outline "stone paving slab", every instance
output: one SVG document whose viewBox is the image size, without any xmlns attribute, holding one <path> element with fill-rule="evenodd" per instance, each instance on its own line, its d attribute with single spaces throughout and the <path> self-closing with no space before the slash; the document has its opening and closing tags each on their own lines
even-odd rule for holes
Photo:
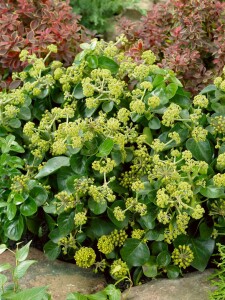
<svg viewBox="0 0 225 300">
<path fill-rule="evenodd" d="M 207 270 L 202 273 L 200 272 L 194 272 L 186 275 L 182 278 L 172 280 L 170 279 L 156 279 L 142 285 L 134 287 L 132 287 L 130 291 L 128 290 L 123 293 L 124 299 L 129 300 L 191 300 L 209 300 L 208 293 L 212 288 L 209 283 L 208 279 L 214 270 L 210 269 L 212 270 Z"/>
<path fill-rule="evenodd" d="M 53 261 L 49 261 L 42 252 L 34 248 L 30 248 L 28 259 L 32 259 L 37 260 L 37 263 L 33 264 L 29 269 L 27 273 L 24 278 L 20 281 L 22 287 L 30 288 L 33 287 L 48 286 L 48 291 L 52 296 L 52 300 L 62 300 L 66 299 L 66 295 L 72 292 L 80 292 L 86 294 L 92 293 L 100 290 L 104 288 L 106 284 L 103 274 L 95 274 L 89 269 L 78 268 L 75 264 L 67 263 L 57 260 Z M 13 265 L 15 261 L 13 254 L 7 251 L 0 255 L 0 264 L 7 262 Z"/>
</svg>

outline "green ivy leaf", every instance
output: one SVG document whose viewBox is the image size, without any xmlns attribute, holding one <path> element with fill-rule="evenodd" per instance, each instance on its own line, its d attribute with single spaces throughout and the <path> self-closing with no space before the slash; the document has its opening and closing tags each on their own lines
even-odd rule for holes
<svg viewBox="0 0 225 300">
<path fill-rule="evenodd" d="M 35 177 L 37 179 L 39 179 L 47 176 L 53 173 L 59 169 L 64 166 L 70 166 L 70 160 L 68 157 L 62 156 L 57 156 L 59 157 L 54 157 L 48 160 L 44 166 Z"/>
<path fill-rule="evenodd" d="M 119 68 L 119 65 L 113 60 L 105 56 L 100 56 L 98 60 L 98 64 L 99 68 L 106 69 L 110 70 L 112 74 L 116 74 Z"/>
<path fill-rule="evenodd" d="M 154 117 L 149 121 L 148 125 L 150 129 L 157 130 L 161 128 L 161 124 L 160 120 L 156 117 Z"/>
<path fill-rule="evenodd" d="M 109 102 L 108 100 L 106 103 L 105 101 L 102 105 L 102 110 L 107 113 L 111 111 L 112 111 L 112 110 L 114 106 L 114 102 L 112 101 Z"/>
<path fill-rule="evenodd" d="M 157 265 L 164 267 L 170 264 L 171 260 L 171 257 L 169 252 L 167 251 L 163 251 L 159 253 L 156 259 Z"/>
<path fill-rule="evenodd" d="M 21 121 L 19 119 L 15 118 L 12 118 L 14 119 L 11 119 L 8 121 L 8 125 L 12 127 L 13 128 L 20 128 L 21 126 Z"/>
<path fill-rule="evenodd" d="M 90 55 L 89 56 L 88 55 L 86 59 L 88 66 L 92 69 L 96 69 L 98 66 L 98 57 L 95 55 Z"/>
<path fill-rule="evenodd" d="M 204 196 L 204 197 L 211 198 L 219 198 L 223 196 L 224 196 L 224 188 L 222 187 L 217 187 L 210 185 L 208 186 L 200 189 L 200 194 Z"/>
<path fill-rule="evenodd" d="M 92 219 L 89 226 L 86 231 L 86 233 L 89 237 L 93 239 L 97 238 L 97 239 L 101 237 L 102 235 L 106 235 L 110 233 L 115 227 L 114 226 L 111 222 L 104 220 L 98 217 L 99 218 Z"/>
<path fill-rule="evenodd" d="M 40 186 L 36 186 L 30 190 L 30 195 L 34 200 L 37 206 L 41 206 L 45 203 L 48 198 L 48 194 L 46 190 L 42 187 Z"/>
<path fill-rule="evenodd" d="M 208 140 L 201 142 L 197 142 L 192 138 L 191 138 L 187 140 L 186 145 L 187 148 L 192 154 L 195 159 L 200 160 L 207 161 L 205 162 L 209 163 L 212 161 L 213 155 L 213 150 Z"/>
<path fill-rule="evenodd" d="M 16 205 L 12 202 L 8 204 L 7 207 L 6 213 L 7 215 L 8 220 L 12 220 L 15 216 L 17 211 L 17 209 Z"/>
<path fill-rule="evenodd" d="M 86 174 L 87 170 L 87 165 L 86 167 L 87 159 L 87 158 L 79 154 L 75 154 L 71 156 L 70 160 L 70 164 L 72 169 L 76 174 L 84 176 Z"/>
<path fill-rule="evenodd" d="M 20 209 L 21 214 L 25 216 L 30 216 L 34 215 L 37 211 L 37 205 L 34 200 L 30 196 L 25 202 L 21 204 Z"/>
<path fill-rule="evenodd" d="M 79 100 L 84 98 L 85 97 L 83 93 L 83 89 L 81 84 L 77 84 L 74 89 L 72 94 L 75 98 Z"/>
<path fill-rule="evenodd" d="M 106 211 L 107 207 L 107 201 L 103 199 L 98 202 L 97 202 L 91 198 L 89 198 L 88 202 L 88 206 L 91 211 L 96 215 L 102 214 L 102 213 Z"/>
<path fill-rule="evenodd" d="M 42 89 L 40 94 L 37 96 L 35 96 L 39 99 L 44 99 L 48 96 L 50 91 L 49 88 L 46 88 Z"/>
<path fill-rule="evenodd" d="M 205 240 L 206 240 L 210 239 L 211 236 L 213 231 L 213 227 L 209 227 L 206 222 L 202 222 L 204 223 L 201 223 L 199 227 L 200 237 Z"/>
<path fill-rule="evenodd" d="M 144 127 L 143 131 L 143 135 L 145 138 L 145 142 L 149 145 L 152 143 L 153 139 L 152 133 L 150 128 L 148 127 Z"/>
<path fill-rule="evenodd" d="M 13 203 L 16 205 L 18 205 L 24 202 L 25 200 L 25 196 L 24 198 L 21 194 L 17 193 L 15 194 L 13 194 Z"/>
<path fill-rule="evenodd" d="M 75 212 L 73 211 L 71 212 L 64 212 L 59 215 L 57 219 L 58 227 L 61 234 L 65 236 L 71 232 L 74 228 L 74 218 Z"/>
<path fill-rule="evenodd" d="M 17 216 L 19 217 L 15 218 L 11 221 L 9 220 L 5 222 L 4 227 L 4 232 L 7 237 L 12 240 L 16 241 L 20 240 L 21 237 L 24 230 L 24 224 L 23 217 L 21 216 Z"/>
<path fill-rule="evenodd" d="M 174 279 L 178 278 L 180 274 L 180 270 L 178 266 L 170 265 L 169 266 L 168 265 L 166 269 L 167 271 L 167 277 L 170 279 Z"/>
<path fill-rule="evenodd" d="M 168 98 L 169 99 L 173 98 L 175 95 L 177 91 L 178 87 L 179 86 L 175 83 L 171 83 L 167 85 L 165 91 L 166 89 L 166 94 Z"/>
<path fill-rule="evenodd" d="M 128 238 L 125 242 L 124 245 L 120 251 L 121 256 L 124 261 L 129 265 L 127 266 L 142 266 L 148 261 L 150 256 L 150 252 L 148 246 L 143 242 L 137 239 L 132 238 Z"/>
<path fill-rule="evenodd" d="M 22 106 L 20 109 L 19 113 L 18 114 L 18 118 L 22 119 L 23 120 L 27 121 L 31 119 L 31 112 L 29 108 L 30 107 Z"/>
<path fill-rule="evenodd" d="M 150 259 L 142 266 L 143 272 L 145 276 L 151 278 L 155 278 L 157 276 L 158 272 L 158 267 L 156 262 L 155 257 L 150 257 Z"/>
<path fill-rule="evenodd" d="M 154 79 L 152 85 L 153 83 L 153 87 L 155 87 L 163 83 L 164 81 L 164 76 L 157 74 L 159 75 L 156 75 Z"/>
<path fill-rule="evenodd" d="M 109 299 L 110 300 L 120 300 L 121 298 L 121 291 L 114 286 L 116 285 L 110 284 L 104 289 L 104 290 L 107 295 L 108 295 Z"/>
<path fill-rule="evenodd" d="M 211 84 L 212 85 L 209 85 L 203 89 L 200 93 L 201 94 L 205 94 L 216 91 L 216 89 L 217 89 L 215 85 Z"/>
<path fill-rule="evenodd" d="M 55 260 L 59 255 L 61 251 L 60 245 L 59 247 L 58 244 L 53 243 L 51 240 L 49 241 L 44 245 L 43 249 L 45 254 L 49 260 Z"/>
<path fill-rule="evenodd" d="M 156 255 L 160 254 L 160 253 L 168 250 L 168 244 L 164 243 L 166 242 L 158 241 L 153 241 L 155 242 L 151 243 L 151 247 L 150 247 L 152 255 Z"/>
<path fill-rule="evenodd" d="M 98 157 L 104 157 L 109 155 L 113 148 L 114 144 L 113 140 L 109 138 L 105 139 L 103 143 L 99 146 L 98 150 L 99 152 L 95 155 Z"/>
</svg>

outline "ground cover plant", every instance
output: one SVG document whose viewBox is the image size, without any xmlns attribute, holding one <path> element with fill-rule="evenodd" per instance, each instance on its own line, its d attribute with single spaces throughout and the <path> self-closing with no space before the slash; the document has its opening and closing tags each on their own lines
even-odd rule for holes
<svg viewBox="0 0 225 300">
<path fill-rule="evenodd" d="M 2 89 L 11 81 L 11 72 L 21 70 L 22 63 L 19 59 L 19 55 L 22 49 L 27 49 L 30 54 L 34 53 L 39 57 L 45 57 L 48 52 L 47 47 L 50 43 L 54 43 L 58 48 L 57 54 L 52 52 L 47 59 L 47 62 L 56 59 L 68 65 L 72 63 L 74 55 L 80 51 L 79 44 L 87 39 L 87 31 L 79 22 L 80 17 L 73 13 L 68 1 L 48 0 L 35 1 L 23 0 L 0 0 L 0 29 L 1 33 L 0 46 L 0 65 L 2 84 L 1 82 Z M 8 82 L 5 80 L 8 76 Z"/>
<path fill-rule="evenodd" d="M 224 228 L 225 148 L 224 93 L 225 76 L 217 77 L 213 83 L 193 98 L 183 88 L 173 71 L 160 68 L 155 64 L 156 58 L 151 50 L 144 51 L 138 60 L 122 50 L 127 40 L 122 35 L 115 43 L 94 40 L 89 44 L 80 45 L 83 51 L 77 55 L 72 65 L 66 68 L 59 60 L 45 65 L 45 58 L 38 58 L 24 50 L 20 54 L 21 61 L 29 63 L 22 72 L 13 74 L 13 79 L 20 80 L 24 83 L 15 90 L 1 92 L 1 117 L 0 124 L 2 144 L 12 145 L 6 149 L 2 146 L 1 154 L 19 158 L 17 164 L 8 166 L 15 169 L 16 174 L 10 174 L 10 187 L 1 186 L 2 199 L 0 203 L 1 229 L 0 240 L 6 244 L 11 240 L 18 241 L 29 231 L 39 236 L 48 234 L 48 240 L 43 250 L 50 259 L 61 258 L 72 260 L 79 266 L 85 268 L 92 267 L 95 272 L 102 271 L 109 274 L 117 283 L 124 280 L 131 284 L 138 284 L 144 277 L 151 278 L 163 276 L 176 278 L 189 268 L 203 271 L 207 266 L 215 246 L 215 241 L 222 242 Z M 57 46 L 49 45 L 48 52 L 57 52 Z M 8 138 L 9 132 L 11 136 L 9 144 Z"/>
<path fill-rule="evenodd" d="M 131 43 L 136 43 L 140 38 L 143 42 L 142 47 L 144 50 L 151 49 L 158 57 L 160 66 L 169 68 L 175 71 L 178 77 L 189 91 L 197 93 L 212 80 L 212 78 L 221 74 L 224 63 L 224 58 L 225 52 L 223 35 L 224 29 L 224 15 L 225 3 L 220 1 L 196 0 L 192 1 L 180 0 L 171 0 L 164 3 L 157 4 L 138 22 L 131 22 L 126 20 L 120 21 L 120 30 L 125 33 Z"/>
</svg>

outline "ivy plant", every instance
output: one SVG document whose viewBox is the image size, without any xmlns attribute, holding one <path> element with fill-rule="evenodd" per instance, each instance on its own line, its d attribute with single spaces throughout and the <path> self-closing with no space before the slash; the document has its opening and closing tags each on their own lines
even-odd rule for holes
<svg viewBox="0 0 225 300">
<path fill-rule="evenodd" d="M 225 227 L 224 218 L 225 158 L 224 76 L 217 78 L 214 85 L 210 85 L 199 94 L 192 98 L 171 70 L 161 68 L 155 64 L 156 57 L 151 50 L 144 51 L 138 60 L 121 50 L 126 40 L 122 35 L 115 43 L 94 40 L 90 43 L 80 44 L 83 51 L 76 56 L 73 64 L 65 68 L 57 60 L 46 66 L 45 59 L 37 58 L 24 50 L 19 58 L 29 64 L 22 72 L 13 75 L 15 79 L 22 80 L 22 85 L 15 90 L 0 93 L 4 101 L 1 107 L 3 117 L 0 124 L 1 128 L 16 134 L 16 140 L 26 151 L 18 157 L 24 157 L 26 164 L 19 176 L 11 176 L 12 180 L 5 203 L 10 202 L 10 195 L 21 197 L 27 205 L 33 202 L 37 210 L 30 211 L 31 215 L 19 214 L 19 218 L 28 225 L 27 218 L 37 214 L 44 219 L 48 227 L 48 240 L 44 247 L 44 251 L 51 260 L 59 256 L 74 260 L 78 266 L 108 273 L 118 283 L 122 281 L 137 284 L 145 277 L 153 278 L 165 275 L 170 278 L 176 278 L 190 267 L 203 271 L 207 266 L 215 246 L 215 241 L 219 241 Z M 8 117 L 8 103 L 14 112 L 12 118 Z M 7 222 L 7 211 L 3 211 L 2 222 Z M 49 45 L 49 51 L 58 51 L 54 45 Z M 29 112 L 28 117 L 24 120 L 23 110 Z M 22 179 L 23 185 L 19 190 L 14 188 L 20 185 Z M 19 225 L 23 233 L 26 228 Z M 12 224 L 12 229 L 18 227 Z"/>
</svg>

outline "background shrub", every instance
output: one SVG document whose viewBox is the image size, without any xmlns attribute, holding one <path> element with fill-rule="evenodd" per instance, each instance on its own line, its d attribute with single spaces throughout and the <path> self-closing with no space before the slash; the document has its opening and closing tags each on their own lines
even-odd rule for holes
<svg viewBox="0 0 225 300">
<path fill-rule="evenodd" d="M 23 48 L 28 50 L 30 54 L 35 53 L 39 57 L 45 57 L 48 52 L 47 47 L 51 42 L 58 46 L 58 53 L 53 53 L 48 57 L 48 61 L 55 59 L 59 60 L 67 65 L 71 64 L 75 54 L 79 51 L 79 44 L 87 39 L 87 32 L 83 26 L 79 24 L 80 17 L 73 13 L 68 1 L 46 0 L 37 1 L 21 0 L 8 0 L 0 2 L 0 29 L 1 33 L 0 44 L 0 67 L 2 79 L 6 79 L 7 75 L 12 71 L 16 71 L 21 70 L 21 62 L 19 59 L 19 54 Z M 2 83 L 2 89 L 6 86 L 7 81 Z M 9 82 L 12 80 L 9 76 Z"/>
<path fill-rule="evenodd" d="M 96 30 L 98 33 L 102 34 L 111 29 L 112 31 L 112 18 L 122 13 L 125 9 L 129 8 L 134 7 L 135 4 L 139 2 L 139 0 L 133 0 L 131 1 L 127 0 L 123 1 L 119 0 L 96 0 L 92 1 L 86 0 L 70 0 L 70 5 L 73 7 L 73 11 L 81 15 L 81 24 L 92 30 Z"/>
<path fill-rule="evenodd" d="M 142 17 L 141 21 L 133 23 L 123 19 L 120 24 L 120 30 L 125 33 L 131 43 L 136 43 L 140 38 L 143 42 L 143 50 L 150 49 L 156 54 L 159 61 L 158 66 L 167 67 L 175 71 L 178 77 L 186 88 L 195 93 L 201 90 L 210 81 L 213 76 L 221 74 L 225 59 L 225 46 L 223 36 L 225 20 L 224 17 L 224 10 L 225 4 L 220 1 L 196 0 L 192 1 L 180 0 L 170 0 L 165 3 L 157 4 L 148 12 L 147 16 Z"/>
</svg>

